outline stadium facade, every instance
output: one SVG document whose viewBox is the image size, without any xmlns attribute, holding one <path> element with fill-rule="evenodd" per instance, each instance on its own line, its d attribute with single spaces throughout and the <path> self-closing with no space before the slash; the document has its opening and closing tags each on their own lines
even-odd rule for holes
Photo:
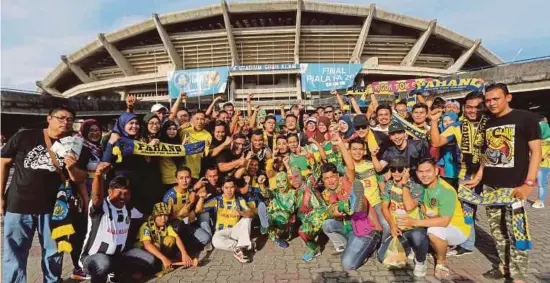
<svg viewBox="0 0 550 283">
<path fill-rule="evenodd" d="M 503 63 L 500 58 L 482 46 L 480 39 L 470 39 L 437 24 L 436 20 L 424 20 L 383 10 L 373 4 L 364 6 L 299 0 L 283 1 L 226 3 L 162 15 L 153 14 L 151 19 L 108 34 L 99 34 L 97 39 L 71 54 L 61 56 L 61 63 L 41 81 L 37 82 L 37 86 L 48 93 L 65 97 L 93 97 L 101 99 L 121 99 L 130 94 L 152 101 L 168 101 L 167 72 L 174 70 L 229 66 L 313 63 L 359 63 L 363 66 L 355 81 L 359 86 L 373 81 L 425 77 L 447 76 L 461 71 Z M 319 98 L 323 93 L 305 93 L 300 90 L 300 69 L 260 69 L 252 67 L 247 69 L 232 68 L 226 94 L 231 101 L 242 101 L 247 93 L 254 93 L 259 101 L 274 104 Z"/>
</svg>

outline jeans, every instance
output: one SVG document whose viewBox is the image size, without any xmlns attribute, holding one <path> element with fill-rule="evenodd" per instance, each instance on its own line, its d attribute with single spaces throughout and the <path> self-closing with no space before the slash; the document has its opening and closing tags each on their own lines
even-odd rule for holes
<svg viewBox="0 0 550 283">
<path fill-rule="evenodd" d="M 345 270 L 354 270 L 360 267 L 372 254 L 376 249 L 380 241 L 381 233 L 378 231 L 372 231 L 371 234 L 364 237 L 360 237 L 356 236 L 353 232 L 349 234 L 346 247 L 341 257 L 342 265 Z"/>
<path fill-rule="evenodd" d="M 212 237 L 208 232 L 204 230 L 201 226 L 204 226 L 208 223 L 204 222 L 202 223 L 198 220 L 194 223 L 186 224 L 182 221 L 178 220 L 174 220 L 171 224 L 174 229 L 175 229 L 185 245 L 193 245 L 198 244 L 197 241 L 203 245 L 207 245 L 210 241 Z"/>
<path fill-rule="evenodd" d="M 548 191 L 548 179 L 550 172 L 550 168 L 545 168 L 541 167 L 538 172 L 537 177 L 538 184 L 537 195 L 538 199 L 542 202 L 544 202 L 546 198 Z"/>
<path fill-rule="evenodd" d="M 424 262 L 430 245 L 426 228 L 415 228 L 411 230 L 403 231 L 400 240 L 404 245 L 407 254 L 407 256 L 410 252 L 411 247 L 415 254 L 415 258 L 417 262 Z M 388 248 L 391 241 L 391 236 L 383 240 L 378 253 L 378 258 L 379 262 L 383 262 L 386 251 Z M 404 240 L 407 243 L 403 243 Z"/>
<path fill-rule="evenodd" d="M 268 217 L 267 208 L 264 202 L 259 202 L 257 212 L 258 210 L 258 214 L 261 225 L 264 228 L 268 228 L 270 224 L 269 221 Z"/>
<path fill-rule="evenodd" d="M 136 248 L 133 248 L 119 255 L 108 255 L 99 253 L 87 256 L 82 259 L 82 261 L 84 268 L 91 276 L 91 283 L 99 282 L 103 283 L 106 282 L 108 274 L 112 272 L 119 274 L 122 268 L 129 267 L 130 271 L 138 270 L 141 271 L 151 270 L 153 268 L 155 261 L 155 257 L 151 254 L 144 250 Z"/>
<path fill-rule="evenodd" d="M 345 236 L 344 233 L 344 223 L 341 221 L 333 219 L 328 219 L 326 220 L 325 220 L 322 226 L 322 231 L 326 234 L 333 244 L 336 250 L 337 249 L 342 248 L 346 246 L 347 242 L 346 234 Z"/>
<path fill-rule="evenodd" d="M 17 282 L 27 282 L 27 262 L 35 230 L 38 231 L 39 240 L 42 250 L 42 259 L 41 264 L 43 275 L 43 282 L 57 282 L 61 280 L 62 260 L 62 254 L 57 252 L 57 244 L 51 237 L 51 231 L 50 224 L 51 214 L 22 214 L 7 212 L 4 219 L 4 247 L 2 263 L 2 282 L 16 283 Z"/>
<path fill-rule="evenodd" d="M 73 249 L 70 254 L 72 261 L 74 269 L 80 269 L 79 264 L 80 257 L 87 231 L 87 214 L 78 212 L 74 208 L 72 214 L 72 218 L 73 226 L 75 230 L 75 234 L 71 235 L 69 239 Z"/>
<path fill-rule="evenodd" d="M 382 211 L 381 206 L 382 208 L 382 203 L 376 204 L 373 208 L 377 215 L 378 220 L 383 229 L 382 239 L 386 239 L 389 236 L 390 232 L 390 228 L 389 224 L 384 217 Z"/>
<path fill-rule="evenodd" d="M 200 227 L 201 228 L 205 231 L 212 237 L 213 233 L 212 231 L 213 223 L 212 219 L 210 215 L 210 212 L 206 211 L 205 211 L 198 216 L 198 220 L 197 220 Z"/>
</svg>

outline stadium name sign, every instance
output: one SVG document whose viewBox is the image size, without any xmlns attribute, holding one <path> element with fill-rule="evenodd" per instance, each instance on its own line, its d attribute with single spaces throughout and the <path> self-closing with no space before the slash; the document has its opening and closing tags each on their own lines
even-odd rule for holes
<svg viewBox="0 0 550 283">
<path fill-rule="evenodd" d="M 232 66 L 230 67 L 230 71 L 261 71 L 282 70 L 289 70 L 300 69 L 300 64 L 268 64 L 266 65 L 252 65 L 236 66 Z"/>
</svg>

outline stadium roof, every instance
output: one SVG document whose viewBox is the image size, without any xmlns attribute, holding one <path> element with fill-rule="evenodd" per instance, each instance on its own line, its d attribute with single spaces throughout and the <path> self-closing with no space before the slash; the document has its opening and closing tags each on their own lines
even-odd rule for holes
<svg viewBox="0 0 550 283">
<path fill-rule="evenodd" d="M 226 3 L 161 15 L 153 14 L 152 19 L 106 34 L 99 34 L 97 39 L 71 54 L 61 57 L 61 61 L 37 86 L 49 93 L 68 97 L 99 92 L 112 91 L 123 88 L 145 86 L 166 81 L 166 72 L 174 69 L 222 66 L 295 63 L 364 63 L 362 74 L 370 74 L 404 76 L 433 76 L 453 74 L 457 71 L 502 63 L 500 58 L 482 46 L 480 39 L 470 39 L 437 24 L 436 20 L 424 20 L 379 9 L 374 5 L 364 6 L 299 0 L 237 3 Z"/>
</svg>

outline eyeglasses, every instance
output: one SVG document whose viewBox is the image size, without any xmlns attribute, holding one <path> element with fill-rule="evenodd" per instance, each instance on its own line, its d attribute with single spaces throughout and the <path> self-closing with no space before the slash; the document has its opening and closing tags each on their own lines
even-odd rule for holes
<svg viewBox="0 0 550 283">
<path fill-rule="evenodd" d="M 390 172 L 394 173 L 396 172 L 401 173 L 403 172 L 405 168 L 403 167 L 391 167 L 389 168 Z"/>
<path fill-rule="evenodd" d="M 361 126 L 355 126 L 355 130 L 367 130 L 369 128 L 368 125 L 365 125 Z"/>
<path fill-rule="evenodd" d="M 70 117 L 64 116 L 61 117 L 57 116 L 50 116 L 54 118 L 55 118 L 60 122 L 74 123 L 75 119 Z"/>
</svg>

